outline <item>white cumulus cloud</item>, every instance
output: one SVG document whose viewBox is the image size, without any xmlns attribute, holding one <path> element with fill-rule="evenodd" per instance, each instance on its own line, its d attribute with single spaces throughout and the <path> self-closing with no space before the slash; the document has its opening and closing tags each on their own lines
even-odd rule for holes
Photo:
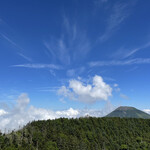
<svg viewBox="0 0 150 150">
<path fill-rule="evenodd" d="M 104 82 L 102 77 L 97 75 L 96 74 L 93 78 L 93 80 L 92 84 L 85 84 L 78 80 L 76 80 L 74 79 L 69 81 L 69 87 L 63 86 L 58 90 L 58 94 L 64 96 L 64 97 L 68 97 L 69 99 L 78 100 L 82 102 L 89 103 L 91 103 L 102 100 L 108 100 L 108 97 L 112 95 L 112 89 L 109 85 Z"/>
</svg>

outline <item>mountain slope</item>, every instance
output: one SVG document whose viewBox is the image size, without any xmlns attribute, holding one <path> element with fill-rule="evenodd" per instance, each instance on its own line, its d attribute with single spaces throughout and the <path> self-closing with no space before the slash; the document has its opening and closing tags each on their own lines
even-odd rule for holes
<svg viewBox="0 0 150 150">
<path fill-rule="evenodd" d="M 116 117 L 125 118 L 123 117 L 130 118 L 137 118 L 150 119 L 150 115 L 144 112 L 133 107 L 132 107 L 123 106 L 119 107 L 115 110 L 106 116 L 107 117 Z"/>
</svg>

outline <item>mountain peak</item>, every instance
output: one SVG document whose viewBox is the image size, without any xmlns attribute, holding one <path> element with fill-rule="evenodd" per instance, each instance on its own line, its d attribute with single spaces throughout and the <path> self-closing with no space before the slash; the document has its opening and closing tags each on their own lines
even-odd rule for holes
<svg viewBox="0 0 150 150">
<path fill-rule="evenodd" d="M 124 110 L 124 111 L 128 110 L 132 110 L 136 109 L 136 108 L 129 106 L 121 106 L 116 109 L 118 110 Z"/>
<path fill-rule="evenodd" d="M 137 118 L 150 119 L 150 115 L 144 112 L 133 107 L 125 106 L 121 106 L 119 107 L 105 117 L 113 117 L 128 118 Z"/>
</svg>

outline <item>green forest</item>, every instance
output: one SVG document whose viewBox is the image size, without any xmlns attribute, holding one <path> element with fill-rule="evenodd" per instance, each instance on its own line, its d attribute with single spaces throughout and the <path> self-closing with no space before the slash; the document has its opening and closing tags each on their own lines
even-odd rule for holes
<svg viewBox="0 0 150 150">
<path fill-rule="evenodd" d="M 24 128 L 17 131 L 12 131 L 11 133 L 7 134 L 0 133 L 0 149 L 3 150 L 150 150 L 150 119 L 121 118 L 97 118 L 90 117 L 86 118 L 82 118 L 72 119 L 62 118 L 53 120 L 41 121 L 34 121 L 27 124 Z"/>
</svg>

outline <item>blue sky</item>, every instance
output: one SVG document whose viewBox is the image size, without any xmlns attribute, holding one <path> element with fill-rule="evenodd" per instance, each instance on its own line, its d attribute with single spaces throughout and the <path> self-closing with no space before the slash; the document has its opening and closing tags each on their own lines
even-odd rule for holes
<svg viewBox="0 0 150 150">
<path fill-rule="evenodd" d="M 32 1 L 6 0 L 0 2 L 0 67 L 1 71 L 0 76 L 0 101 L 2 106 L 6 103 L 10 105 L 14 104 L 21 93 L 26 93 L 30 99 L 30 105 L 39 108 L 54 110 L 66 110 L 70 108 L 77 109 L 102 109 L 108 102 L 114 106 L 127 105 L 136 107 L 140 109 L 150 109 L 150 77 L 150 20 L 149 16 L 150 12 L 150 1 L 130 0 L 67 0 L 63 1 L 59 0 Z M 95 88 L 104 95 L 94 95 Z M 96 86 L 93 81 L 94 79 L 97 81 L 101 79 L 100 85 Z M 105 86 L 101 87 L 103 83 Z M 89 100 L 82 100 L 85 98 Z"/>
</svg>

